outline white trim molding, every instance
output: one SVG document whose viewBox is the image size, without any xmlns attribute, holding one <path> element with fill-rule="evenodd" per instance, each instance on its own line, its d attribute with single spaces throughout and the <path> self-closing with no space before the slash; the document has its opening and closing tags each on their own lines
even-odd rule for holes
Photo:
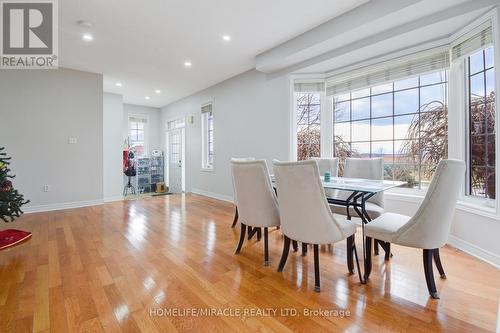
<svg viewBox="0 0 500 333">
<path fill-rule="evenodd" d="M 111 202 L 121 201 L 125 199 L 124 198 L 123 195 L 118 195 L 120 196 L 104 197 L 103 201 L 104 203 Z"/>
<path fill-rule="evenodd" d="M 102 205 L 105 201 L 101 199 L 96 200 L 89 200 L 85 201 L 71 202 L 52 204 L 32 206 L 29 206 L 23 209 L 24 213 L 33 213 L 53 211 L 70 209 L 77 208 L 92 206 Z"/>
<path fill-rule="evenodd" d="M 500 269 L 500 257 L 496 254 L 489 251 L 483 249 L 473 244 L 449 234 L 447 245 L 448 244 L 470 255 L 494 266 Z"/>
<path fill-rule="evenodd" d="M 200 189 L 192 188 L 191 191 L 191 193 L 208 197 L 224 201 L 232 203 L 234 203 L 233 197 L 231 196 L 220 194 Z"/>
</svg>

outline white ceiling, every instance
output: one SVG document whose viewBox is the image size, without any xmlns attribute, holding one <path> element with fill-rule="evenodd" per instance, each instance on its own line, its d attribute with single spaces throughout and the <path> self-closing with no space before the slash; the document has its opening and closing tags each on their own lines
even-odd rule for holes
<svg viewBox="0 0 500 333">
<path fill-rule="evenodd" d="M 255 56 L 328 20 L 364 3 L 369 0 L 250 0 L 144 0 L 66 0 L 59 1 L 60 21 L 60 66 L 104 74 L 104 91 L 122 94 L 126 103 L 160 107 L 255 67 Z M 84 42 L 80 36 L 88 30 L 95 37 L 93 42 Z M 86 29 L 76 23 L 79 19 L 92 23 L 92 28 Z M 229 43 L 221 41 L 224 34 L 229 34 L 233 39 Z M 183 64 L 186 59 L 193 63 L 192 68 L 186 69 Z M 122 87 L 115 87 L 117 80 L 123 83 Z M 155 94 L 154 89 L 160 89 L 163 93 Z M 145 100 L 144 96 L 150 96 L 151 100 Z"/>
</svg>

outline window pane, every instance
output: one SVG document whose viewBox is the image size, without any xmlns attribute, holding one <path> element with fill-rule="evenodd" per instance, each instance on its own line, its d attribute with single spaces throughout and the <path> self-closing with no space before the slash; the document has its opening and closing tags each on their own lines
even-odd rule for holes
<svg viewBox="0 0 500 333">
<path fill-rule="evenodd" d="M 369 96 L 370 94 L 370 89 L 368 88 L 360 90 L 359 90 L 352 92 L 352 97 L 353 99 L 362 97 Z"/>
<path fill-rule="evenodd" d="M 495 71 L 494 69 L 490 69 L 486 71 L 486 96 L 494 96 L 495 88 Z"/>
<path fill-rule="evenodd" d="M 395 163 L 418 164 L 420 153 L 420 146 L 418 140 L 395 140 L 394 143 L 394 159 Z"/>
<path fill-rule="evenodd" d="M 378 140 L 392 140 L 393 138 L 393 118 L 391 117 L 387 117 L 385 118 L 381 118 L 373 119 L 372 122 L 372 136 L 371 140 L 373 141 Z"/>
<path fill-rule="evenodd" d="M 426 137 L 421 139 L 419 144 L 420 154 L 421 163 L 429 165 L 434 164 L 438 164 L 441 159 L 445 159 L 447 156 L 447 151 L 448 143 L 447 136 L 433 136 L 431 137 Z"/>
<path fill-rule="evenodd" d="M 395 164 L 392 168 L 393 177 L 395 181 L 402 181 L 407 183 L 403 187 L 412 188 L 418 187 L 419 179 L 418 165 L 412 164 Z"/>
<path fill-rule="evenodd" d="M 407 91 L 396 92 L 394 95 L 394 115 L 403 114 L 414 113 L 418 112 L 419 107 L 418 94 L 418 89 L 405 90 Z"/>
<path fill-rule="evenodd" d="M 392 163 L 393 161 L 393 141 L 382 141 L 378 142 L 372 142 L 371 151 L 371 157 L 383 157 L 384 159 L 384 163 Z"/>
<path fill-rule="evenodd" d="M 393 94 L 385 94 L 383 95 L 373 96 L 372 99 L 372 117 L 392 116 L 393 112 Z"/>
<path fill-rule="evenodd" d="M 320 115 L 321 111 L 320 98 L 321 97 L 320 93 L 296 93 L 297 117 L 297 159 L 302 160 L 320 156 Z"/>
<path fill-rule="evenodd" d="M 418 139 L 418 114 L 412 115 L 400 116 L 394 117 L 394 139 L 404 139 L 411 138 Z M 410 132 L 410 127 L 412 131 Z"/>
<path fill-rule="evenodd" d="M 347 94 L 343 94 L 335 96 L 334 99 L 335 102 L 348 101 L 350 98 L 350 93 L 345 93 Z"/>
<path fill-rule="evenodd" d="M 369 97 L 367 98 L 360 99 L 354 100 L 352 100 L 352 120 L 365 119 L 369 118 L 370 116 L 370 99 Z"/>
<path fill-rule="evenodd" d="M 420 173 L 421 183 L 421 187 L 426 188 L 430 185 L 431 182 L 435 172 L 437 168 L 437 164 L 432 164 L 434 165 L 423 165 L 421 168 Z"/>
<path fill-rule="evenodd" d="M 420 85 L 428 85 L 443 82 L 447 81 L 446 80 L 446 74 L 445 70 L 440 72 L 436 72 L 420 76 Z"/>
<path fill-rule="evenodd" d="M 447 136 L 447 114 L 443 108 L 439 111 L 430 112 L 422 113 L 420 116 L 420 134 L 421 138 L 427 138 L 429 139 L 434 137 Z"/>
<path fill-rule="evenodd" d="M 413 77 L 415 78 L 411 78 L 398 81 L 394 82 L 394 91 L 399 90 L 411 88 L 418 87 L 418 77 Z"/>
<path fill-rule="evenodd" d="M 445 84 L 439 84 L 437 85 L 429 86 L 421 88 L 420 93 L 421 94 L 420 98 L 421 112 L 434 111 L 436 108 L 441 109 L 445 104 L 446 91 Z"/>
<path fill-rule="evenodd" d="M 351 124 L 348 122 L 344 123 L 336 123 L 334 127 L 334 139 L 337 143 L 337 141 L 350 142 L 350 130 Z"/>
<path fill-rule="evenodd" d="M 482 50 L 478 52 L 477 52 L 469 57 L 469 65 L 470 65 L 469 69 L 470 75 L 472 75 L 484 69 L 483 56 L 483 52 Z"/>
<path fill-rule="evenodd" d="M 485 96 L 484 75 L 483 73 L 479 73 L 470 77 L 470 88 L 471 98 L 482 98 Z"/>
<path fill-rule="evenodd" d="M 334 108 L 335 114 L 334 112 L 336 122 L 345 121 L 349 121 L 350 119 L 350 101 L 346 101 L 348 102 L 339 102 L 334 104 Z"/>
<path fill-rule="evenodd" d="M 485 131 L 488 133 L 495 133 L 495 99 L 494 97 L 489 99 L 491 102 L 485 105 L 486 119 L 486 123 L 485 127 L 486 127 Z"/>
<path fill-rule="evenodd" d="M 349 143 L 343 142 L 336 142 L 334 145 L 334 156 L 339 157 L 340 161 L 339 162 L 339 166 L 343 165 L 343 163 L 345 160 L 345 158 L 351 156 L 351 147 Z"/>
<path fill-rule="evenodd" d="M 368 142 L 364 142 L 366 143 L 353 143 L 351 146 L 352 156 L 355 157 L 370 157 L 370 143 Z"/>
<path fill-rule="evenodd" d="M 493 47 L 490 47 L 485 50 L 485 67 L 486 69 L 490 68 L 494 66 L 494 56 Z"/>
<path fill-rule="evenodd" d="M 352 141 L 369 141 L 370 139 L 370 122 L 369 120 L 366 120 L 362 121 L 358 121 L 352 122 Z"/>
<path fill-rule="evenodd" d="M 374 87 L 371 88 L 371 93 L 372 95 L 381 94 L 394 91 L 393 90 L 393 83 L 387 83 L 389 84 L 385 84 Z"/>
</svg>

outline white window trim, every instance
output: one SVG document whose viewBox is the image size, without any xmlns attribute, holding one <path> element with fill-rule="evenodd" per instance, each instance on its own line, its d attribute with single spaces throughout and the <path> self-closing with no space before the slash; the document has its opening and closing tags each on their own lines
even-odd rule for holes
<svg viewBox="0 0 500 333">
<path fill-rule="evenodd" d="M 127 115 L 127 127 L 128 131 L 127 133 L 127 137 L 130 140 L 131 123 L 130 119 L 133 118 L 138 118 L 145 119 L 146 123 L 144 129 L 144 153 L 143 157 L 150 155 L 149 154 L 149 115 L 145 114 L 139 114 L 141 113 L 133 114 L 132 113 Z"/>
<path fill-rule="evenodd" d="M 325 74 L 300 74 L 290 75 L 290 98 L 292 102 L 289 109 L 290 115 L 290 141 L 289 160 L 296 160 L 297 152 L 296 103 L 294 95 L 294 80 L 304 80 L 308 79 L 315 82 L 325 82 L 325 77 L 336 73 L 340 71 L 353 70 L 372 64 L 387 60 L 396 56 L 414 53 L 433 47 L 446 47 L 451 48 L 452 43 L 468 32 L 488 19 L 492 20 L 493 45 L 495 57 L 495 68 L 500 67 L 500 52 L 498 18 L 500 14 L 500 5 L 449 37 L 417 46 L 409 49 L 362 62 L 354 65 L 331 71 Z M 449 95 L 448 100 L 448 154 L 449 158 L 457 158 L 465 161 L 465 110 L 466 96 L 464 88 L 466 82 L 463 61 L 460 68 L 453 68 L 453 63 L 449 71 L 448 84 Z M 500 192 L 496 196 L 493 208 L 491 203 L 476 197 L 465 196 L 465 186 L 461 191 L 457 205 L 457 209 L 500 221 Z M 333 118 L 324 123 L 324 114 L 331 114 L 331 103 L 327 97 L 326 103 L 321 105 L 321 153 L 322 157 L 333 157 Z M 409 189 L 395 189 L 387 192 L 387 197 L 410 202 L 421 202 L 427 190 Z M 496 128 L 496 189 L 500 190 L 500 174 L 499 170 L 500 150 L 500 122 Z M 495 70 L 495 83 L 497 94 L 500 81 L 500 70 Z M 496 119 L 500 121 L 500 103 L 496 102 Z M 330 148 L 330 152 L 322 150 L 326 143 Z M 323 137 L 324 133 L 330 135 L 329 139 Z M 449 110 L 458 110 L 461 112 L 453 112 Z"/>
<path fill-rule="evenodd" d="M 215 172 L 216 159 L 215 138 L 215 106 L 213 100 L 210 100 L 201 104 L 200 109 L 205 106 L 212 105 L 212 109 L 211 113 L 214 120 L 214 135 L 213 139 L 214 149 L 214 160 L 212 165 L 210 166 L 207 165 L 208 153 L 208 144 L 207 139 L 205 133 L 208 129 L 203 113 L 202 114 L 200 110 L 201 135 L 201 145 L 202 143 L 201 152 L 201 172 Z"/>
</svg>

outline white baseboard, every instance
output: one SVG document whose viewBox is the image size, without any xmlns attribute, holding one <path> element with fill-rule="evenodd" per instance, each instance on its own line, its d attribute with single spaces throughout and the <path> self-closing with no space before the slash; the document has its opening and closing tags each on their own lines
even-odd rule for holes
<svg viewBox="0 0 500 333">
<path fill-rule="evenodd" d="M 452 235 L 449 235 L 448 244 L 471 255 L 492 265 L 500 269 L 500 257 L 496 254 L 489 251 L 483 249 L 473 244 L 456 237 Z"/>
<path fill-rule="evenodd" d="M 30 206 L 23 208 L 24 213 L 32 213 L 52 211 L 69 209 L 76 208 L 92 206 L 99 205 L 103 204 L 103 200 L 87 200 L 89 201 L 68 202 L 64 203 L 50 204 L 46 205 Z"/>
<path fill-rule="evenodd" d="M 199 189 L 192 188 L 191 191 L 191 193 L 205 196 L 220 200 L 232 203 L 234 203 L 234 201 L 232 197 L 230 196 L 220 194 L 203 190 Z"/>
<path fill-rule="evenodd" d="M 112 202 L 125 200 L 123 199 L 125 198 L 121 195 L 117 196 L 107 197 L 104 197 L 103 201 L 106 203 L 107 202 Z"/>
</svg>

